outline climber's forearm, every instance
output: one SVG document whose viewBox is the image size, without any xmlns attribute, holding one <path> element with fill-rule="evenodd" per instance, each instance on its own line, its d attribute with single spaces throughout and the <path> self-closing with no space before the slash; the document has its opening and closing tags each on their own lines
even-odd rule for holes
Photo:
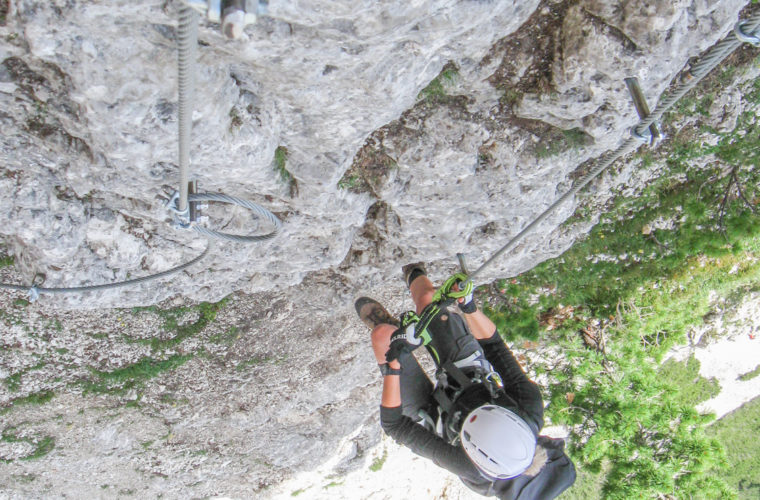
<svg viewBox="0 0 760 500">
<path fill-rule="evenodd" d="M 463 315 L 472 334 L 475 338 L 479 340 L 491 338 L 496 331 L 496 325 L 481 311 L 477 309 L 474 313 L 464 313 Z"/>
</svg>

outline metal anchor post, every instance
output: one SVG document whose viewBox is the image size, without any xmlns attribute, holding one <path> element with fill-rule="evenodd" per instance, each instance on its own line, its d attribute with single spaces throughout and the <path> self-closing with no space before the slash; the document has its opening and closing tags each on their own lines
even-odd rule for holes
<svg viewBox="0 0 760 500">
<path fill-rule="evenodd" d="M 640 119 L 643 119 L 650 114 L 649 108 L 640 86 L 638 79 L 634 77 L 624 79 L 631 96 L 635 107 Z M 650 146 L 654 146 L 661 141 L 664 137 L 658 122 L 654 122 L 649 127 L 649 137 L 638 134 L 635 128 L 632 130 L 632 134 L 638 139 L 644 142 L 649 142 Z"/>
<path fill-rule="evenodd" d="M 457 258 L 458 258 L 461 270 L 463 273 L 469 276 L 469 272 L 468 272 L 464 254 L 462 253 L 457 253 Z"/>
</svg>

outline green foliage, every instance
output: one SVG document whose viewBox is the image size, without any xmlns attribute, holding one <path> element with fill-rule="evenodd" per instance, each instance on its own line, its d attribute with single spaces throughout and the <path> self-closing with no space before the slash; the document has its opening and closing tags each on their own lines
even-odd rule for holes
<svg viewBox="0 0 760 500">
<path fill-rule="evenodd" d="M 576 482 L 558 498 L 562 500 L 590 500 L 602 498 L 602 489 L 606 472 L 609 467 L 605 464 L 600 472 L 593 472 L 576 464 Z"/>
<path fill-rule="evenodd" d="M 757 437 L 760 433 L 760 398 L 756 398 L 710 426 L 707 430 L 708 435 L 717 439 L 724 445 L 728 462 L 732 465 L 728 469 L 715 471 L 715 475 L 722 477 L 738 492 L 738 498 L 742 500 L 757 500 L 760 496 L 760 478 L 757 473 L 760 469 L 760 449 L 757 445 Z"/>
<path fill-rule="evenodd" d="M 758 365 L 755 369 L 749 372 L 743 374 L 737 378 L 741 381 L 747 381 L 752 379 L 758 376 L 760 376 L 760 365 Z"/>
<path fill-rule="evenodd" d="M 43 361 L 41 361 L 30 367 L 24 369 L 7 377 L 3 381 L 7 388 L 11 392 L 19 392 L 22 376 L 26 374 L 31 371 L 36 370 L 42 369 L 47 364 Z"/>
<path fill-rule="evenodd" d="M 15 260 L 13 256 L 2 255 L 4 256 L 0 256 L 0 268 L 9 267 L 15 264 Z"/>
<path fill-rule="evenodd" d="M 714 101 L 715 97 L 713 94 L 709 93 L 701 98 L 689 97 L 684 97 L 673 107 L 676 114 L 683 116 L 702 116 L 704 117 L 709 116 L 709 111 L 710 107 Z"/>
<path fill-rule="evenodd" d="M 55 395 L 54 391 L 50 390 L 45 390 L 33 393 L 26 396 L 17 398 L 11 399 L 10 406 L 0 410 L 0 415 L 9 412 L 12 408 L 16 408 L 20 406 L 31 405 L 41 405 L 50 401 Z"/>
<path fill-rule="evenodd" d="M 539 143 L 535 149 L 535 155 L 539 158 L 547 158 L 553 156 L 570 149 L 577 149 L 589 143 L 589 137 L 582 129 L 576 128 L 566 130 L 561 130 L 560 134 L 555 136 L 554 134 L 546 136 L 543 142 Z"/>
<path fill-rule="evenodd" d="M 217 344 L 231 344 L 240 337 L 240 332 L 239 327 L 233 326 L 228 329 L 222 333 L 220 333 L 209 336 L 208 341 Z"/>
<path fill-rule="evenodd" d="M 12 477 L 17 481 L 21 483 L 29 483 L 34 482 L 37 478 L 38 477 L 34 474 L 30 474 L 27 473 L 23 474 L 13 474 Z"/>
<path fill-rule="evenodd" d="M 20 459 L 22 460 L 33 460 L 39 458 L 48 454 L 55 446 L 55 439 L 51 436 L 45 436 L 35 443 L 35 450 L 30 454 Z"/>
<path fill-rule="evenodd" d="M 288 170 L 286 166 L 289 153 L 287 148 L 283 146 L 278 146 L 275 151 L 273 164 L 275 170 L 279 175 L 282 181 L 288 185 L 291 198 L 298 195 L 298 184 L 296 180 Z"/>
<path fill-rule="evenodd" d="M 30 444 L 35 448 L 31 453 L 23 457 L 18 459 L 24 461 L 34 460 L 46 455 L 55 448 L 55 439 L 51 436 L 19 436 L 18 430 L 12 426 L 4 429 L 0 437 L 0 441 L 11 443 L 25 442 Z M 13 459 L 0 459 L 0 462 L 8 463 L 13 462 Z"/>
<path fill-rule="evenodd" d="M 585 240 L 579 242 L 559 258 L 545 262 L 519 277 L 504 295 L 509 299 L 484 308 L 498 326 L 526 325 L 526 316 L 550 315 L 561 305 L 570 305 L 582 311 L 582 319 L 596 318 L 605 321 L 621 312 L 626 318 L 632 333 L 638 334 L 644 341 L 660 346 L 659 352 L 683 340 L 687 328 L 701 321 L 701 316 L 708 312 L 710 291 L 718 291 L 727 294 L 756 280 L 760 267 L 746 258 L 746 252 L 755 252 L 759 249 L 760 221 L 739 199 L 727 204 L 724 231 L 716 227 L 716 200 L 721 198 L 726 182 L 710 182 L 716 170 L 686 172 L 684 182 L 673 184 L 665 179 L 648 188 L 638 200 L 618 200 L 618 206 L 593 229 Z M 739 172 L 747 197 L 760 196 L 755 190 L 760 182 L 760 169 Z M 673 229 L 644 234 L 643 229 L 657 218 L 678 220 Z M 535 326 L 517 329 L 527 338 L 535 338 Z M 505 329 L 508 338 L 518 338 L 515 331 Z M 739 272 L 733 276 L 727 272 L 736 266 Z M 566 330 L 578 325 L 568 323 Z"/>
<path fill-rule="evenodd" d="M 522 338 L 533 340 L 537 339 L 539 335 L 538 307 L 534 305 L 528 305 L 524 299 L 516 303 L 507 305 L 497 309 L 487 304 L 483 305 L 483 311 L 494 323 L 499 331 L 505 339 L 510 341 Z"/>
<path fill-rule="evenodd" d="M 452 83 L 458 75 L 458 67 L 453 63 L 449 62 L 444 67 L 437 77 L 432 80 L 418 95 L 418 100 L 423 100 L 429 102 L 433 102 L 442 100 L 448 97 L 446 90 L 446 86 Z"/>
<path fill-rule="evenodd" d="M 130 389 L 142 387 L 145 382 L 164 372 L 178 368 L 194 356 L 190 355 L 181 355 L 177 354 L 163 360 L 157 360 L 150 357 L 143 357 L 138 362 L 110 371 L 89 370 L 97 379 L 84 382 L 83 389 L 85 393 L 100 393 L 123 394 Z"/>
<path fill-rule="evenodd" d="M 292 176 L 289 172 L 286 167 L 287 160 L 289 152 L 284 146 L 279 146 L 275 149 L 274 156 L 274 166 L 275 170 L 279 173 L 280 177 L 283 182 L 291 182 Z"/>
<path fill-rule="evenodd" d="M 699 375 L 700 363 L 693 354 L 689 359 L 684 362 L 677 362 L 671 359 L 662 364 L 659 369 L 659 376 L 664 380 L 666 380 L 679 389 L 675 396 L 678 403 L 687 406 L 694 406 L 719 394 L 720 390 L 720 385 L 715 378 L 707 379 Z"/>
<path fill-rule="evenodd" d="M 236 371 L 245 371 L 248 367 L 253 366 L 260 365 L 269 362 L 274 358 L 266 356 L 267 357 L 255 357 L 242 361 L 235 367 Z"/>
<path fill-rule="evenodd" d="M 14 374 L 7 377 L 3 381 L 7 388 L 11 392 L 18 392 L 20 385 L 21 377 L 23 372 L 18 372 Z"/>
<path fill-rule="evenodd" d="M 682 403 L 676 386 L 659 375 L 653 365 L 647 362 L 646 347 L 636 343 L 625 344 L 618 352 L 605 354 L 586 348 L 577 340 L 562 342 L 562 347 L 569 362 L 547 387 L 550 394 L 547 415 L 552 422 L 571 426 L 571 453 L 581 466 L 593 473 L 601 472 L 604 463 L 610 464 L 602 487 L 603 497 L 612 499 L 651 498 L 663 493 L 677 491 L 684 497 L 712 492 L 719 495 L 706 498 L 718 498 L 729 488 L 720 482 L 707 479 L 706 472 L 726 464 L 722 448 L 716 440 L 705 437 L 702 426 L 711 418 L 698 415 L 693 407 Z"/>
<path fill-rule="evenodd" d="M 41 405 L 46 403 L 50 401 L 54 396 L 54 391 L 50 390 L 46 390 L 29 394 L 29 395 L 22 398 L 18 398 L 11 401 L 15 405 Z"/>
<path fill-rule="evenodd" d="M 522 98 L 524 94 L 518 90 L 508 87 L 504 87 L 502 96 L 499 101 L 504 105 L 511 107 L 518 103 Z"/>
<path fill-rule="evenodd" d="M 203 302 L 194 306 L 169 309 L 160 309 L 154 306 L 146 308 L 133 308 L 133 313 L 148 311 L 157 314 L 163 321 L 162 329 L 172 335 L 167 338 L 134 339 L 127 337 L 125 341 L 149 345 L 153 351 L 159 351 L 174 347 L 186 339 L 199 333 L 215 320 L 217 313 L 226 305 L 228 298 L 215 303 Z M 187 314 L 197 311 L 198 318 L 193 322 L 179 325 L 179 320 Z"/>
<path fill-rule="evenodd" d="M 369 467 L 370 471 L 375 472 L 381 470 L 383 466 L 387 459 L 387 450 L 384 450 L 382 456 L 375 458 L 372 463 Z"/>
<path fill-rule="evenodd" d="M 304 489 L 300 489 L 293 491 L 291 494 L 291 496 L 295 497 L 300 495 L 301 494 L 307 490 Z"/>
<path fill-rule="evenodd" d="M 354 189 L 361 178 L 358 174 L 351 174 L 349 175 L 344 175 L 339 181 L 337 186 L 341 189 L 349 190 Z"/>
<path fill-rule="evenodd" d="M 484 296 L 483 308 L 509 340 L 541 336 L 546 343 L 561 349 L 564 357 L 554 365 L 536 364 L 531 369 L 549 375 L 546 415 L 552 422 L 571 426 L 570 452 L 585 476 L 583 488 L 591 498 L 735 498 L 735 491 L 722 479 L 727 462 L 721 442 L 705 434 L 704 427 L 711 418 L 697 415 L 693 405 L 718 393 L 718 383 L 698 377 L 698 362 L 655 364 L 672 346 L 684 342 L 690 328 L 703 322 L 716 295 L 733 302 L 760 284 L 760 223 L 755 207 L 760 199 L 760 125 L 751 111 L 739 116 L 736 130 L 706 142 L 690 130 L 678 131 L 664 156 L 669 171 L 634 199 L 618 198 L 589 235 L 558 258 L 547 261 L 508 282 L 503 280 L 477 292 Z M 682 111 L 701 116 L 712 105 L 712 94 L 683 104 Z M 760 85 L 755 81 L 746 99 L 760 99 Z M 693 168 L 695 158 L 711 158 L 705 167 Z M 642 157 L 642 164 L 657 161 L 654 156 Z M 670 221 L 654 228 L 653 221 Z"/>
<path fill-rule="evenodd" d="M 348 190 L 355 193 L 370 192 L 376 195 L 377 191 L 387 180 L 391 171 L 397 168 L 397 162 L 385 152 L 382 147 L 377 148 L 370 144 L 366 144 L 356 156 L 352 165 L 344 174 L 338 183 L 338 188 Z"/>
</svg>

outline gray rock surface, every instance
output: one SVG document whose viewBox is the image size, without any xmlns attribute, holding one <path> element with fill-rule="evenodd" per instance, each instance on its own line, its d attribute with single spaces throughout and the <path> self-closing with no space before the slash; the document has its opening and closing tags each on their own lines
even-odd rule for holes
<svg viewBox="0 0 760 500">
<path fill-rule="evenodd" d="M 222 192 L 260 202 L 282 217 L 286 225 L 279 239 L 252 247 L 221 245 L 205 263 L 166 287 L 151 286 L 98 296 L 97 306 L 153 303 L 179 293 L 195 299 L 218 299 L 234 290 L 253 291 L 296 284 L 309 272 L 334 267 L 343 260 L 371 202 L 367 196 L 356 196 L 339 189 L 336 185 L 369 133 L 400 115 L 447 61 L 479 61 L 495 41 L 516 29 L 535 8 L 536 2 L 447 2 L 272 2 L 270 16 L 248 30 L 246 41 L 225 42 L 214 25 L 201 29 L 192 153 L 193 176 L 205 190 Z M 48 286 L 100 282 L 157 271 L 196 254 L 199 246 L 164 223 L 168 216 L 156 197 L 176 184 L 176 50 L 174 41 L 177 3 L 151 2 L 108 3 L 17 2 L 8 15 L 0 55 L 4 65 L 2 152 L 5 160 L 4 198 L 3 236 L 25 273 L 45 272 Z M 292 198 L 273 166 L 274 150 L 280 145 L 289 150 L 287 169 L 298 184 L 298 197 Z M 88 299 L 68 297 L 53 301 L 73 308 L 96 304 Z M 213 223 L 251 230 L 245 220 L 230 221 L 229 211 Z"/>
<path fill-rule="evenodd" d="M 170 280 L 106 293 L 44 297 L 30 307 L 13 302 L 20 295 L 1 292 L 4 327 L 0 357 L 0 403 L 48 389 L 56 394 L 45 406 L 20 405 L 0 417 L 4 429 L 19 426 L 19 441 L 0 443 L 0 459 L 24 457 L 46 436 L 56 436 L 55 450 L 40 460 L 0 464 L 0 494 L 16 498 L 51 496 L 237 497 L 291 495 L 269 488 L 301 471 L 319 470 L 319 491 L 337 475 L 366 465 L 381 438 L 377 418 L 379 379 L 364 328 L 355 317 L 351 301 L 362 292 L 373 295 L 395 312 L 411 307 L 400 279 L 400 265 L 425 259 L 436 281 L 455 270 L 454 253 L 463 251 L 474 268 L 569 187 L 581 164 L 616 145 L 636 118 L 622 78 L 638 75 L 651 103 L 689 59 L 727 33 L 745 1 L 629 2 L 618 11 L 594 1 L 317 1 L 272 2 L 269 16 L 247 29 L 245 40 L 227 43 L 213 24 L 202 24 L 191 168 L 202 189 L 242 197 L 269 207 L 284 220 L 281 236 L 257 245 L 217 244 L 205 262 Z M 0 240 L 16 262 L 16 270 L 0 269 L 1 280 L 28 283 L 36 272 L 45 273 L 47 287 L 109 282 L 163 270 L 194 257 L 206 246 L 203 240 L 171 228 L 158 196 L 176 186 L 176 1 L 76 1 L 11 1 L 0 28 Z M 198 335 L 160 351 L 164 357 L 193 357 L 145 384 L 113 396 L 84 390 L 95 369 L 107 373 L 156 355 L 148 342 L 167 336 L 157 312 L 110 308 L 160 303 L 166 308 L 234 293 L 221 318 Z M 483 275 L 483 281 L 515 274 L 567 249 L 594 221 L 564 224 L 579 203 L 576 199 Z M 634 192 L 654 173 L 633 162 L 605 176 L 589 193 L 602 206 L 612 189 Z M 261 229 L 244 211 L 212 209 L 212 225 L 242 232 Z M 727 128 L 737 118 L 736 96 L 713 103 Z M 288 148 L 287 169 L 295 182 L 283 181 L 272 160 L 277 147 Z M 443 486 L 452 498 L 468 498 L 449 479 Z M 15 393 L 6 380 L 23 372 Z M 437 486 L 425 489 L 430 496 L 442 493 Z M 196 321 L 191 311 L 179 323 Z"/>
<path fill-rule="evenodd" d="M 617 11 L 600 2 L 548 3 L 537 11 L 537 1 L 464 1 L 436 2 L 271 2 L 270 11 L 237 42 L 226 42 L 213 24 L 201 28 L 191 160 L 192 174 L 204 190 L 222 192 L 263 204 L 282 217 L 286 227 L 276 240 L 250 246 L 220 244 L 204 262 L 163 286 L 145 285 L 90 297 L 77 295 L 45 299 L 53 306 L 82 308 L 151 304 L 179 294 L 194 299 L 218 299 L 235 290 L 251 292 L 298 284 L 308 273 L 342 266 L 348 278 L 366 277 L 371 286 L 384 281 L 411 259 L 448 262 L 460 250 L 479 263 L 569 185 L 568 175 L 582 162 L 615 144 L 635 118 L 622 78 L 638 75 L 652 102 L 689 58 L 713 43 L 732 26 L 743 1 L 689 2 L 649 8 L 647 2 L 630 2 Z M 205 244 L 194 236 L 171 228 L 159 197 L 176 187 L 176 2 L 53 2 L 11 1 L 0 38 L 3 172 L 0 235 L 28 282 L 37 272 L 47 275 L 47 287 L 101 283 L 158 272 L 196 256 Z M 403 129 L 379 147 L 391 160 L 388 174 L 370 195 L 340 188 L 338 184 L 373 131 L 400 118 Z M 535 236 L 489 271 L 485 279 L 517 273 L 566 248 L 576 235 L 559 233 L 547 239 Z M 463 97 L 416 108 L 405 119 L 401 114 L 418 102 L 418 93 L 450 62 L 457 70 L 454 79 L 443 81 L 447 95 Z M 585 141 L 558 154 L 537 158 L 536 147 L 547 147 L 546 124 L 565 129 L 579 126 Z M 266 231 L 241 210 L 214 207 L 209 225 L 245 231 Z M 379 229 L 371 258 L 352 259 L 378 210 L 377 201 L 391 226 Z M 523 50 L 508 50 L 504 43 L 531 15 L 530 25 L 547 25 Z M 510 85 L 519 90 L 539 78 L 551 85 L 552 92 L 522 92 L 505 112 L 504 100 Z M 294 182 L 283 182 L 272 163 L 276 147 L 288 148 L 287 169 Z M 551 233 L 574 209 L 568 205 L 546 224 L 542 232 Z M 494 82 L 495 72 L 509 73 L 511 78 Z M 528 126 L 518 118 L 542 121 Z M 438 231 L 443 223 L 454 230 Z"/>
</svg>

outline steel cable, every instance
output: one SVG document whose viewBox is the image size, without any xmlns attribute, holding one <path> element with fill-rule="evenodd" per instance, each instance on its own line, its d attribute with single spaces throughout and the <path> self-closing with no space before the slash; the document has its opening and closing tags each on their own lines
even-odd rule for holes
<svg viewBox="0 0 760 500">
<path fill-rule="evenodd" d="M 206 257 L 212 245 L 211 241 L 208 241 L 208 245 L 200 255 L 189 261 L 176 267 L 170 269 L 156 274 L 109 284 L 91 285 L 72 287 L 47 287 L 29 286 L 0 283 L 0 288 L 4 289 L 29 292 L 32 300 L 36 299 L 37 294 L 42 293 L 54 294 L 65 293 L 75 293 L 96 291 L 112 289 L 133 285 L 162 278 L 176 273 L 188 268 Z"/>
<path fill-rule="evenodd" d="M 705 56 L 692 66 L 689 73 L 691 78 L 679 84 L 673 92 L 661 100 L 653 112 L 641 119 L 633 129 L 635 133 L 642 135 L 646 134 L 650 125 L 661 118 L 673 105 L 698 83 L 713 69 L 737 48 L 744 43 L 732 32 L 723 40 L 711 48 Z M 467 281 L 471 281 L 505 252 L 515 247 L 522 239 L 551 214 L 564 202 L 579 191 L 621 157 L 635 150 L 642 142 L 633 137 L 629 138 L 614 151 L 604 154 L 595 161 L 592 170 L 509 241 L 469 276 Z M 741 24 L 747 33 L 755 33 L 760 25 L 760 12 L 754 14 L 746 21 Z"/>
<path fill-rule="evenodd" d="M 268 220 L 273 226 L 273 230 L 267 234 L 247 236 L 235 235 L 212 230 L 193 224 L 192 228 L 197 232 L 207 237 L 245 243 L 270 239 L 276 236 L 281 228 L 281 222 L 274 214 L 259 205 L 237 198 L 221 194 L 207 193 L 189 194 L 189 153 L 191 140 L 192 118 L 192 105 L 194 97 L 194 83 L 198 32 L 199 14 L 192 8 L 185 5 L 181 8 L 178 29 L 178 108 L 180 184 L 176 210 L 181 215 L 189 214 L 188 201 L 215 201 L 235 204 L 253 211 L 257 216 Z M 0 283 L 0 289 L 27 291 L 32 301 L 36 300 L 40 293 L 56 294 L 63 293 L 80 293 L 120 288 L 162 278 L 184 270 L 206 257 L 213 244 L 209 239 L 206 249 L 198 256 L 186 263 L 156 274 L 114 283 L 71 287 L 42 287 Z"/>
<path fill-rule="evenodd" d="M 711 48 L 705 56 L 691 67 L 689 73 L 691 77 L 681 83 L 668 95 L 659 102 L 657 106 L 648 116 L 641 120 L 635 128 L 638 133 L 644 134 L 650 125 L 661 118 L 669 109 L 689 91 L 693 88 L 714 68 L 740 46 L 744 43 L 732 32 L 728 37 Z M 751 33 L 755 32 L 760 25 L 760 11 L 742 23 L 745 30 Z"/>
<path fill-rule="evenodd" d="M 189 153 L 191 141 L 192 117 L 192 104 L 194 97 L 194 85 L 199 16 L 196 10 L 186 5 L 180 10 L 180 16 L 178 30 L 178 92 L 179 164 L 180 174 L 178 211 L 183 212 L 187 209 L 189 176 Z"/>
<path fill-rule="evenodd" d="M 281 228 L 281 223 L 279 219 L 268 210 L 261 206 L 246 200 L 218 193 L 200 193 L 189 195 L 189 201 L 195 202 L 202 201 L 214 201 L 234 204 L 249 209 L 259 216 L 269 221 L 274 227 L 272 231 L 266 234 L 245 236 L 225 233 L 213 230 L 194 224 L 192 226 L 193 230 L 205 236 L 220 239 L 242 243 L 247 243 L 267 240 L 276 236 L 279 232 Z"/>
</svg>

